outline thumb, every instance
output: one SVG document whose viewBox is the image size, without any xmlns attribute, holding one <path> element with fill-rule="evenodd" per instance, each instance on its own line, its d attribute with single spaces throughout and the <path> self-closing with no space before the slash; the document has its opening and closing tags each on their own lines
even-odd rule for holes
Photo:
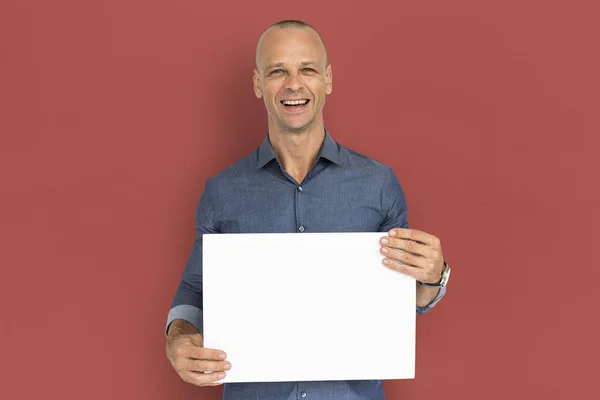
<svg viewBox="0 0 600 400">
<path fill-rule="evenodd" d="M 193 344 L 200 347 L 203 347 L 203 337 L 200 333 L 196 333 L 189 336 L 190 340 L 192 343 Z"/>
</svg>

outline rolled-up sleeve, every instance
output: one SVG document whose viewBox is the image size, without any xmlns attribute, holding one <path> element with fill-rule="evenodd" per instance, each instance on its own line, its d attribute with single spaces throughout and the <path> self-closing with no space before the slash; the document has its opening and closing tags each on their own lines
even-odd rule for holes
<svg viewBox="0 0 600 400">
<path fill-rule="evenodd" d="M 404 191 L 396 175 L 390 166 L 388 170 L 388 177 L 384 184 L 382 191 L 382 206 L 386 214 L 380 229 L 381 232 L 387 232 L 393 228 L 408 228 L 407 205 Z M 425 314 L 430 310 L 442 299 L 446 292 L 446 287 L 442 287 L 435 298 L 425 307 L 416 307 L 417 314 Z"/>
<path fill-rule="evenodd" d="M 202 333 L 203 331 L 203 322 L 202 315 L 203 305 L 202 282 L 202 235 L 206 233 L 218 233 L 217 227 L 214 221 L 216 220 L 216 211 L 214 199 L 214 190 L 209 179 L 206 184 L 204 192 L 199 201 L 196 212 L 196 236 L 192 250 L 183 273 L 176 293 L 173 299 L 170 310 L 168 314 L 165 330 L 166 334 L 170 325 L 174 320 L 181 319 L 187 321 L 193 325 Z"/>
<path fill-rule="evenodd" d="M 446 291 L 446 287 L 441 287 L 438 293 L 434 299 L 426 306 L 425 307 L 421 307 L 417 306 L 416 310 L 418 314 L 424 314 L 431 310 L 442 298 L 445 295 Z"/>
</svg>

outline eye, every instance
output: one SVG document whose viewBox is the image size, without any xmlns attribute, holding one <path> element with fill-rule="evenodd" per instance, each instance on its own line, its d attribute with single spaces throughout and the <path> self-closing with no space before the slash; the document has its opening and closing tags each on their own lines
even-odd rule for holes
<svg viewBox="0 0 600 400">
<path fill-rule="evenodd" d="M 314 72 L 316 71 L 312 68 L 306 67 L 307 68 L 303 68 L 302 71 L 307 72 Z"/>
<path fill-rule="evenodd" d="M 269 75 L 273 75 L 282 73 L 285 72 L 281 69 L 274 69 L 276 70 L 272 70 L 269 74 Z"/>
</svg>

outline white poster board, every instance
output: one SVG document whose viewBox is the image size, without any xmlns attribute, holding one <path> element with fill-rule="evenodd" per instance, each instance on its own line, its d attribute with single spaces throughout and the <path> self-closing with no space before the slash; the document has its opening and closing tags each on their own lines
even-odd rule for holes
<svg viewBox="0 0 600 400">
<path fill-rule="evenodd" d="M 225 351 L 232 366 L 223 382 L 253 382 L 406 379 L 414 378 L 415 360 L 416 283 L 414 278 L 386 268 L 382 263 L 379 240 L 386 233 L 363 233 L 211 234 L 203 235 L 203 296 L 204 346 Z"/>
</svg>

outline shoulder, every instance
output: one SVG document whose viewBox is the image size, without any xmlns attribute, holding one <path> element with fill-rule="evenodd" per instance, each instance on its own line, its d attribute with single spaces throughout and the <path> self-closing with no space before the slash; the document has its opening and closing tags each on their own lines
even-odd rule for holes
<svg viewBox="0 0 600 400">
<path fill-rule="evenodd" d="M 389 166 L 382 162 L 378 160 L 364 154 L 349 148 L 340 145 L 340 152 L 345 161 L 351 165 L 355 165 L 367 167 L 382 170 L 389 168 Z"/>
<path fill-rule="evenodd" d="M 206 190 L 215 190 L 219 191 L 224 189 L 228 189 L 230 190 L 240 184 L 248 184 L 257 174 L 257 151 L 255 150 L 242 158 L 211 176 L 206 181 Z"/>
<path fill-rule="evenodd" d="M 391 166 L 383 162 L 372 157 L 338 144 L 340 152 L 340 159 L 342 160 L 342 164 L 350 171 L 354 171 L 356 173 L 362 173 L 367 175 L 372 178 L 378 178 L 386 181 L 392 178 L 395 178 L 395 174 Z"/>
</svg>

